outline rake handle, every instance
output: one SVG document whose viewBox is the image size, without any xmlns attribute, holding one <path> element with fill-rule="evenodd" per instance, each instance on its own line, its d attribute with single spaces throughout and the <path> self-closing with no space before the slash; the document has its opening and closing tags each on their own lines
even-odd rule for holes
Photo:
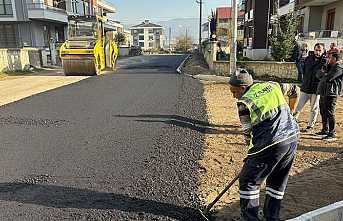
<svg viewBox="0 0 343 221">
<path fill-rule="evenodd" d="M 211 209 L 219 200 L 232 186 L 238 179 L 239 177 L 239 173 L 225 188 L 226 189 L 223 189 L 217 197 L 207 206 L 203 212 L 205 214 L 207 214 Z"/>
</svg>

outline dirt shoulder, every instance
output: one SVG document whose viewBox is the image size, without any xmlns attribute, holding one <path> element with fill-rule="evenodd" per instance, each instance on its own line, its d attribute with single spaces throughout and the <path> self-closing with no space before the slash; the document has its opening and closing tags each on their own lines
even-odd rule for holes
<svg viewBox="0 0 343 221">
<path fill-rule="evenodd" d="M 336 142 L 328 143 L 321 141 L 319 137 L 311 134 L 301 134 L 301 138 L 299 144 L 297 154 L 282 207 L 282 219 L 292 218 L 343 199 L 342 184 L 343 186 L 343 144 L 342 140 L 343 136 L 343 99 L 339 98 L 337 106 L 337 134 L 339 138 Z M 204 94 L 206 101 L 209 123 L 215 125 L 220 128 L 219 133 L 206 134 L 204 155 L 200 163 L 201 165 L 201 184 L 199 188 L 201 199 L 206 205 L 211 202 L 230 180 L 239 172 L 242 165 L 242 161 L 246 153 L 246 147 L 241 134 L 241 128 L 237 114 L 236 103 L 230 92 L 228 85 L 224 84 L 215 84 L 207 82 L 203 82 Z M 221 221 L 232 220 L 239 217 L 239 205 L 238 182 L 234 187 L 226 194 L 214 208 L 215 212 L 216 220 Z M 301 116 L 299 124 L 301 128 L 305 128 L 309 114 L 308 105 Z M 320 130 L 321 123 L 319 115 L 316 127 L 316 132 Z M 263 194 L 260 202 L 263 202 Z"/>
<path fill-rule="evenodd" d="M 63 75 L 63 71 L 60 69 L 48 69 L 35 73 L 28 73 L 24 75 L 2 75 L 0 78 L 0 106 L 3 105 L 14 102 L 27 97 L 50 90 L 77 82 L 84 79 L 89 78 L 84 76 L 77 76 L 67 77 Z"/>
</svg>

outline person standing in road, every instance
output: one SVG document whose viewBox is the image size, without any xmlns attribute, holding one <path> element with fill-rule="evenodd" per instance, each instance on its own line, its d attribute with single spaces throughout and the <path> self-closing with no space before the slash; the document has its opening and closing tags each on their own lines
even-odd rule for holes
<svg viewBox="0 0 343 221">
<path fill-rule="evenodd" d="M 318 87 L 318 91 L 317 91 L 320 96 L 320 111 L 322 118 L 322 130 L 318 133 L 315 134 L 323 136 L 323 140 L 330 141 L 336 140 L 335 123 L 336 125 L 335 113 L 337 98 L 341 94 L 343 79 L 343 68 L 341 59 L 341 55 L 338 53 L 330 53 L 329 56 L 328 66 L 326 70 L 319 71 L 317 74 L 319 79 L 321 79 Z"/>
<path fill-rule="evenodd" d="M 295 156 L 298 140 L 299 128 L 294 118 L 284 97 L 279 84 L 274 82 L 253 83 L 253 79 L 249 73 L 240 68 L 230 79 L 230 91 L 237 100 L 239 118 L 241 122 L 248 146 L 248 151 L 247 156 L 239 177 L 239 185 L 241 216 L 241 220 L 250 221 L 258 221 L 260 185 L 266 180 L 266 197 L 263 212 L 267 221 L 274 221 L 279 220 L 279 215 L 281 204 L 285 191 L 288 180 L 288 176 Z"/>
<path fill-rule="evenodd" d="M 317 93 L 318 83 L 319 85 L 319 79 L 316 77 L 316 73 L 323 68 L 326 63 L 324 52 L 325 52 L 324 45 L 320 43 L 317 43 L 314 48 L 314 54 L 308 56 L 305 60 L 304 66 L 303 79 L 300 90 L 301 92 L 300 99 L 295 111 L 294 116 L 297 120 L 306 102 L 310 101 L 311 108 L 311 112 L 305 132 L 312 132 L 318 115 L 319 109 L 319 101 L 320 97 Z"/>
</svg>

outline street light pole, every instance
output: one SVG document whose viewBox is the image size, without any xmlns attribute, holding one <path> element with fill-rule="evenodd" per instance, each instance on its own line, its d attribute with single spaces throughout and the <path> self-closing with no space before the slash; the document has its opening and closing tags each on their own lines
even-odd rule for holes
<svg viewBox="0 0 343 221">
<path fill-rule="evenodd" d="M 229 75 L 234 75 L 236 72 L 236 67 L 237 59 L 236 55 L 237 49 L 237 11 L 238 7 L 237 6 L 237 0 L 232 0 L 232 15 L 231 34 L 231 38 L 230 57 L 230 68 Z"/>
</svg>

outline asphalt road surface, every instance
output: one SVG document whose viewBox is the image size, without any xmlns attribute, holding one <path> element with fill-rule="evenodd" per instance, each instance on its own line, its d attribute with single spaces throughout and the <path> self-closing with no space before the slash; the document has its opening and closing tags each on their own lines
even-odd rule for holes
<svg viewBox="0 0 343 221">
<path fill-rule="evenodd" d="M 176 73 L 175 70 L 185 56 L 141 56 L 119 60 L 117 72 L 89 78 L 79 82 L 43 93 L 0 107 L 0 220 L 170 220 L 198 220 L 196 209 L 200 205 L 197 196 L 198 176 L 198 161 L 202 154 L 204 132 L 208 129 L 201 84 L 196 80 Z"/>
</svg>

